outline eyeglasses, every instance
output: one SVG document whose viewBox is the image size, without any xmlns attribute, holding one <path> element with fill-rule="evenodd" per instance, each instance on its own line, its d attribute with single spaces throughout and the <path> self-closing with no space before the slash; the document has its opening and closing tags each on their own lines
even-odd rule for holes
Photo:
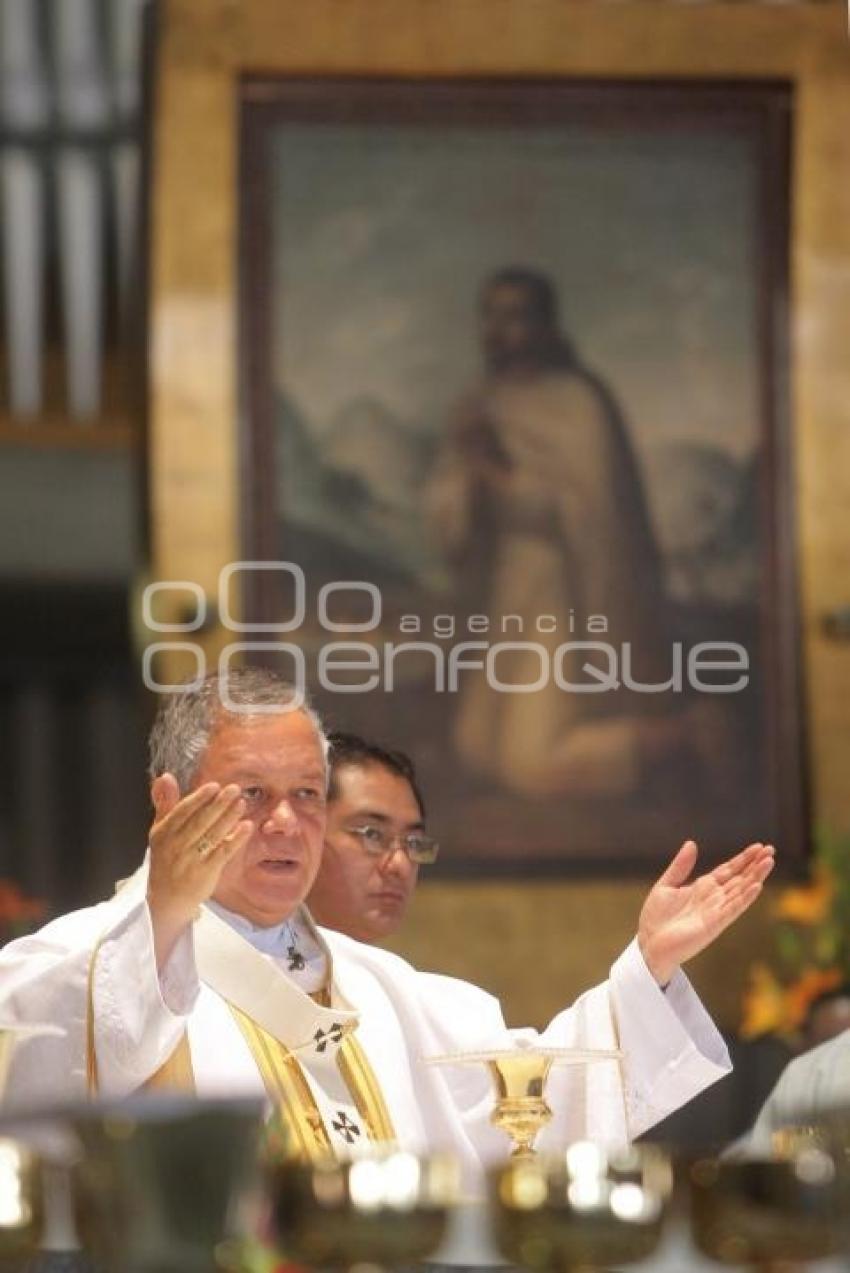
<svg viewBox="0 0 850 1273">
<path fill-rule="evenodd" d="M 395 834 L 371 824 L 357 827 L 348 828 L 348 833 L 359 840 L 363 849 L 371 856 L 378 857 L 391 853 L 398 847 L 402 848 L 412 862 L 422 865 L 435 863 L 439 852 L 439 843 L 422 832 L 415 831 L 401 834 Z"/>
</svg>

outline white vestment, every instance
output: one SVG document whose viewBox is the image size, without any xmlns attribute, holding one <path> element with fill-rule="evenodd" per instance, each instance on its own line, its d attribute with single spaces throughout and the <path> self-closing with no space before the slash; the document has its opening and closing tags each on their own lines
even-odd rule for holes
<svg viewBox="0 0 850 1273">
<path fill-rule="evenodd" d="M 144 869 L 110 901 L 65 916 L 0 951 L 0 1020 L 52 1022 L 63 1026 L 64 1037 L 24 1040 L 13 1060 L 5 1104 L 19 1106 L 83 1099 L 90 1093 L 94 1053 L 98 1092 L 118 1098 L 144 1087 L 181 1047 L 190 1058 L 193 1089 L 201 1096 L 266 1094 L 302 1103 L 315 1133 L 337 1152 L 388 1137 L 415 1151 L 446 1149 L 457 1154 L 471 1182 L 483 1164 L 505 1155 L 507 1139 L 488 1122 L 494 1101 L 483 1066 L 432 1067 L 423 1063 L 428 1056 L 520 1045 L 523 1038 L 548 1046 L 622 1050 L 625 1059 L 551 1071 L 546 1094 L 555 1116 L 538 1140 L 539 1148 L 555 1148 L 582 1137 L 618 1145 L 634 1138 L 729 1071 L 726 1046 L 682 972 L 661 992 L 634 941 L 613 965 L 609 979 L 556 1016 L 544 1032 L 507 1030 L 498 1001 L 470 983 L 417 971 L 394 954 L 318 929 L 332 965 L 332 1006 L 321 1007 L 295 983 L 284 962 L 263 953 L 207 906 L 157 975 Z M 529 975 L 555 976 L 556 969 L 535 969 Z"/>
</svg>

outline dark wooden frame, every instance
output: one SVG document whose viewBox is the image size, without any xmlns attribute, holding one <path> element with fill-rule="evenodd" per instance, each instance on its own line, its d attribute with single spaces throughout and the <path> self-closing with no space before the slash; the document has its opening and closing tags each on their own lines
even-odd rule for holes
<svg viewBox="0 0 850 1273">
<path fill-rule="evenodd" d="M 767 589 L 760 597 L 762 656 L 771 688 L 765 696 L 764 744 L 786 867 L 798 871 L 809 848 L 809 794 L 804 732 L 789 372 L 789 283 L 791 130 L 793 92 L 789 81 L 696 79 L 657 81 L 561 79 L 520 81 L 495 78 L 416 81 L 384 78 L 271 77 L 243 76 L 239 98 L 238 343 L 242 544 L 245 559 L 273 559 L 279 554 L 274 537 L 275 499 L 272 485 L 271 336 L 272 309 L 267 283 L 272 240 L 267 143 L 276 122 L 432 124 L 436 127 L 550 124 L 559 118 L 604 127 L 614 122 L 694 130 L 701 127 L 747 129 L 758 144 L 763 251 L 758 262 L 761 345 L 761 426 L 765 457 L 762 472 L 771 474 L 760 493 Z M 577 861 L 498 863 L 485 872 L 477 859 L 453 864 L 452 875 L 512 874 L 594 874 L 614 868 L 620 875 L 643 874 L 655 864 L 613 855 Z M 243 596 L 245 618 L 256 623 L 270 619 L 269 594 L 252 575 Z"/>
</svg>

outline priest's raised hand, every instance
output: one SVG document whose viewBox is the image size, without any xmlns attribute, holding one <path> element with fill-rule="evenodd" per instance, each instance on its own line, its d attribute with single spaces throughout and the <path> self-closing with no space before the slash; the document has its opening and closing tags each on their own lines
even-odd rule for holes
<svg viewBox="0 0 850 1273">
<path fill-rule="evenodd" d="M 666 986 L 680 965 L 706 948 L 756 900 L 774 864 L 774 846 L 756 843 L 704 875 L 691 879 L 699 855 L 696 843 L 690 840 L 685 842 L 648 895 L 640 914 L 638 929 L 638 943 L 647 966 L 659 985 Z"/>
<path fill-rule="evenodd" d="M 239 786 L 231 784 L 224 786 L 214 782 L 205 783 L 181 799 L 177 779 L 167 772 L 156 778 L 150 789 L 156 814 L 149 836 L 150 858 L 147 897 L 152 922 L 157 966 L 162 969 L 181 934 L 196 916 L 198 908 L 213 895 L 225 865 L 249 839 L 254 829 L 251 821 L 242 821 L 246 807 Z"/>
</svg>

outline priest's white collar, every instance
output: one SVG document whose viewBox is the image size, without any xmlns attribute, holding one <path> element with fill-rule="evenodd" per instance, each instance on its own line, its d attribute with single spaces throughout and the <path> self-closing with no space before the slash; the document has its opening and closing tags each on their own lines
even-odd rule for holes
<svg viewBox="0 0 850 1273">
<path fill-rule="evenodd" d="M 209 899 L 206 904 L 211 910 L 248 941 L 255 949 L 267 954 L 278 955 L 284 952 L 286 948 L 295 938 L 300 937 L 305 933 L 303 923 L 299 923 L 300 915 L 298 908 L 289 919 L 270 926 L 259 925 L 237 912 L 232 911 L 213 899 Z"/>
<path fill-rule="evenodd" d="M 276 960 L 304 992 L 313 993 L 323 988 L 329 980 L 330 961 L 329 952 L 319 937 L 311 918 L 305 908 L 299 907 L 285 920 L 270 926 L 257 925 L 246 917 L 225 907 L 211 898 L 206 904 L 209 910 L 249 943 L 255 950 Z"/>
</svg>

